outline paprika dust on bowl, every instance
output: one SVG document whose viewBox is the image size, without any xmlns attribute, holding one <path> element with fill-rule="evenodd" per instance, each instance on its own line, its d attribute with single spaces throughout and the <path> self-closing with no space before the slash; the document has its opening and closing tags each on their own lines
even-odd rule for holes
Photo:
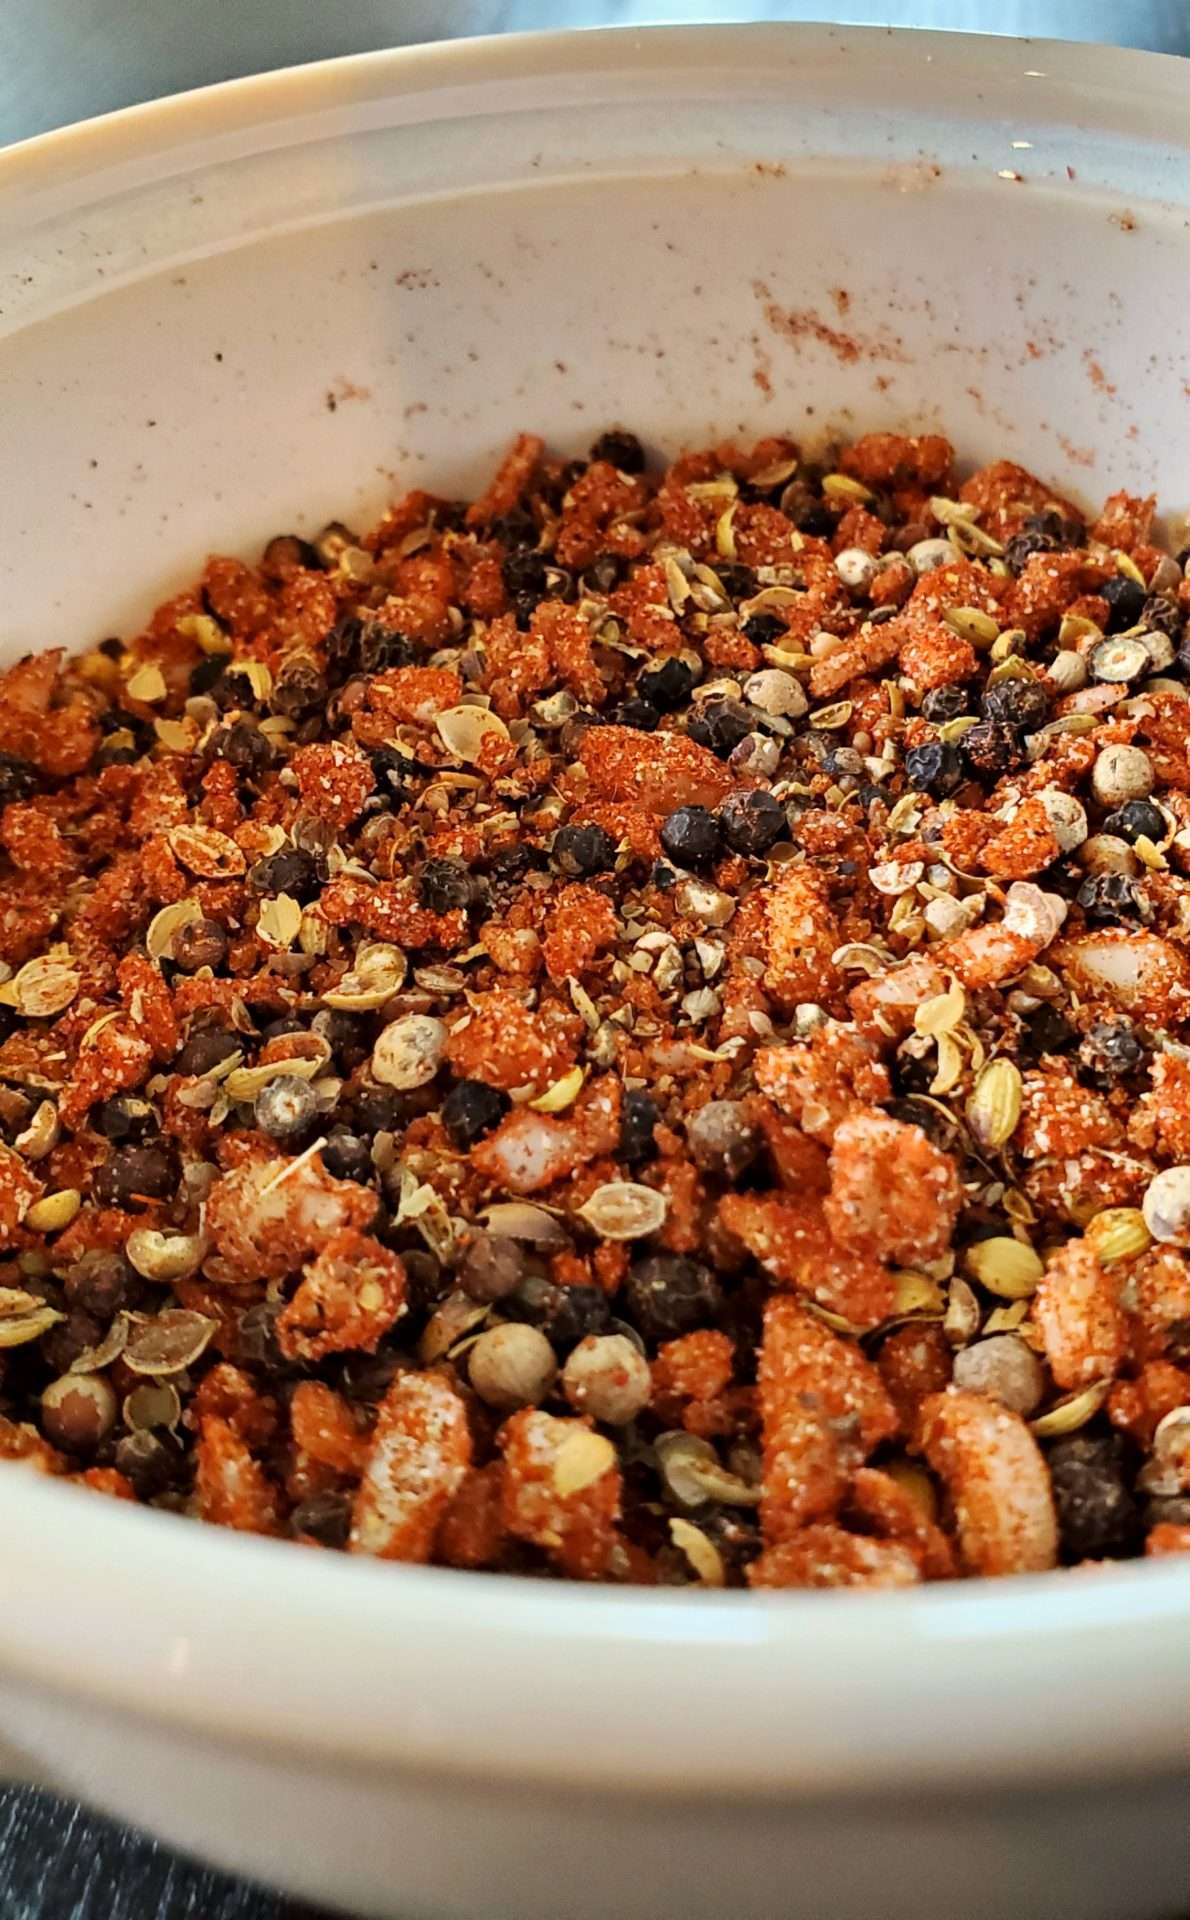
<svg viewBox="0 0 1190 1920">
<path fill-rule="evenodd" d="M 1123 68 L 1190 140 L 1187 81 L 1161 61 L 1033 48 L 815 30 L 563 38 L 381 57 L 265 79 L 55 136 L 0 160 L 20 209 L 0 246 L 5 654 L 0 681 L 0 1503 L 7 1519 L 0 1725 L 54 1778 L 213 1856 L 367 1912 L 557 1911 L 557 1884 L 533 1855 L 534 1820 L 551 1819 L 579 1913 L 684 1908 L 771 1913 L 799 1858 L 807 1912 L 870 1912 L 877 1862 L 895 1914 L 948 1912 L 947 1832 L 988 1865 L 977 1914 L 1030 1910 L 1037 1805 L 1070 1837 L 1047 1913 L 1151 1912 L 1188 1863 L 1154 1828 L 1179 1792 L 1190 1580 L 1190 660 L 1177 194 L 1152 180 Z M 482 1884 L 426 1843 L 424 1809 L 485 1836 Z M 83 1578 L 97 1629 L 79 1649 L 68 1610 Z M 82 1770 L 73 1728 L 111 1757 Z M 1145 277 L 1142 313 L 1114 291 Z"/>
</svg>

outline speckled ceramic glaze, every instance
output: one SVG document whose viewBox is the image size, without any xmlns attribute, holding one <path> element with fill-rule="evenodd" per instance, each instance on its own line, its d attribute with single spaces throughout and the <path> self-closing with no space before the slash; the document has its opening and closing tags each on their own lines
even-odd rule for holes
<svg viewBox="0 0 1190 1920">
<path fill-rule="evenodd" d="M 1033 43 L 764 27 L 525 39 L 367 57 L 229 86 L 49 137 L 0 157 L 0 646 L 86 645 L 139 618 L 213 549 L 250 551 L 271 533 L 372 512 L 397 488 L 422 482 L 463 491 L 519 426 L 576 449 L 615 419 L 669 448 L 728 432 L 944 425 L 966 455 L 1011 454 L 1089 499 L 1120 483 L 1190 503 L 1190 69 L 1153 57 Z M 5 1467 L 0 1473 L 0 1726 L 24 1765 L 218 1860 L 376 1915 L 595 1916 L 972 1920 L 1145 1920 L 1183 1902 L 1190 1864 L 1190 1569 L 1171 1564 L 902 1594 L 729 1596 L 590 1590 L 357 1563 L 134 1512 Z"/>
</svg>

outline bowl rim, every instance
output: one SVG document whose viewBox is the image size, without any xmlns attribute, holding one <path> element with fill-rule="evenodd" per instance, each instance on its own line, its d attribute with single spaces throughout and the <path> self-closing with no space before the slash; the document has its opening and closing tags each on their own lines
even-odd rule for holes
<svg viewBox="0 0 1190 1920">
<path fill-rule="evenodd" d="M 885 1793 L 1138 1772 L 1190 1762 L 1186 1707 L 1190 1691 L 1190 1563 L 1129 1564 L 1084 1574 L 941 1586 L 891 1594 L 754 1594 L 590 1587 L 387 1565 L 240 1536 L 132 1508 L 13 1469 L 0 1475 L 0 1526 L 27 1548 L 0 1563 L 0 1674 L 16 1691 L 30 1684 L 225 1740 L 255 1740 L 380 1765 L 506 1781 L 723 1797 L 804 1797 L 840 1790 Z M 1115 102 L 1106 130 L 1134 139 L 1158 100 L 1169 107 L 1161 141 L 1190 149 L 1190 65 L 1166 55 L 987 36 L 769 23 L 511 35 L 352 55 L 217 84 L 48 132 L 0 152 L 0 188 L 20 196 L 67 187 L 84 174 L 201 151 L 201 142 L 270 128 L 307 112 L 442 92 L 441 113 L 466 116 L 479 89 L 511 79 L 538 85 L 618 64 L 654 80 L 715 63 L 730 45 L 753 61 L 780 47 L 857 72 L 889 61 L 1006 84 L 1037 73 L 1049 111 Z M 1045 1726 L 1021 1735 L 1022 1700 L 1044 1707 Z"/>
</svg>

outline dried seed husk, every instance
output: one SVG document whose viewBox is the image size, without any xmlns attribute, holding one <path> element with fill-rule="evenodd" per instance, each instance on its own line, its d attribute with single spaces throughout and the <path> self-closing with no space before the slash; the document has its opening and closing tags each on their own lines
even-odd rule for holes
<svg viewBox="0 0 1190 1920">
<path fill-rule="evenodd" d="M 195 640 L 201 651 L 208 656 L 230 656 L 234 650 L 231 639 L 211 616 L 201 613 L 183 615 L 176 623 L 178 633 Z"/>
<path fill-rule="evenodd" d="M 9 1349 L 28 1344 L 36 1340 L 65 1318 L 64 1314 L 49 1306 L 43 1305 L 28 1313 L 7 1315 L 0 1319 L 0 1349 Z"/>
<path fill-rule="evenodd" d="M 983 1070 L 966 1105 L 966 1118 L 974 1136 L 983 1150 L 994 1151 L 1005 1145 L 1015 1130 L 1021 1116 L 1023 1089 L 1021 1074 L 1014 1062 L 998 1057 Z"/>
<path fill-rule="evenodd" d="M 466 764 L 474 764 L 480 759 L 484 741 L 490 734 L 504 740 L 510 739 L 508 728 L 498 715 L 488 709 L 471 705 L 461 704 L 444 710 L 436 716 L 435 725 L 440 738 L 449 752 Z"/>
<path fill-rule="evenodd" d="M 161 908 L 150 921 L 145 938 L 146 952 L 156 962 L 172 959 L 175 937 L 184 927 L 204 918 L 198 901 L 188 898 Z"/>
<path fill-rule="evenodd" d="M 824 476 L 821 483 L 821 489 L 826 498 L 835 502 L 870 504 L 876 497 L 871 490 L 861 482 L 849 475 L 839 472 L 832 472 Z"/>
<path fill-rule="evenodd" d="M 188 718 L 183 720 L 156 718 L 152 724 L 157 741 L 170 752 L 187 755 L 192 752 L 198 740 L 198 730 L 193 721 Z"/>
<path fill-rule="evenodd" d="M 570 1246 L 572 1241 L 562 1222 L 547 1210 L 528 1202 L 501 1202 L 489 1206 L 480 1215 L 481 1222 L 490 1234 L 532 1245 L 560 1248 Z"/>
<path fill-rule="evenodd" d="M 970 1285 L 961 1276 L 955 1275 L 950 1282 L 943 1330 L 949 1343 L 954 1346 L 964 1346 L 978 1335 L 981 1322 L 981 1311 L 978 1299 Z"/>
<path fill-rule="evenodd" d="M 65 1010 L 77 996 L 82 981 L 66 947 L 60 944 L 44 955 L 35 957 L 19 968 L 13 979 L 0 988 L 0 1003 L 15 1007 L 25 1018 L 50 1018 Z"/>
<path fill-rule="evenodd" d="M 1109 1379 L 1097 1382 L 1086 1388 L 1062 1397 L 1043 1413 L 1029 1422 L 1032 1432 L 1040 1439 L 1070 1434 L 1085 1426 L 1104 1405 L 1113 1383 Z"/>
<path fill-rule="evenodd" d="M 1029 1299 L 1021 1299 L 1008 1306 L 995 1308 L 987 1319 L 982 1331 L 985 1337 L 1003 1333 L 1014 1332 L 1022 1327 L 1030 1310 Z"/>
<path fill-rule="evenodd" d="M 60 1136 L 60 1122 L 57 1108 L 51 1100 L 42 1100 L 34 1112 L 27 1127 L 14 1138 L 13 1147 L 27 1162 L 36 1162 L 46 1156 L 57 1143 Z"/>
<path fill-rule="evenodd" d="M 1113 554 L 1113 558 L 1117 572 L 1132 581 L 1135 585 L 1145 588 L 1146 582 L 1143 574 L 1131 555 L 1121 550 L 1116 550 Z"/>
<path fill-rule="evenodd" d="M 159 666 L 150 662 L 138 668 L 125 683 L 125 692 L 131 699 L 145 703 L 153 703 L 164 698 L 167 692 L 166 682 Z"/>
<path fill-rule="evenodd" d="M 423 1365 L 431 1365 L 456 1348 L 457 1343 L 479 1328 L 490 1316 L 491 1306 L 478 1303 L 460 1289 L 456 1289 L 441 1302 L 427 1322 L 418 1343 L 418 1357 Z"/>
<path fill-rule="evenodd" d="M 181 865 L 201 878 L 227 878 L 242 875 L 246 870 L 246 859 L 240 848 L 226 835 L 212 828 L 188 824 L 174 827 L 166 834 L 169 847 Z"/>
<path fill-rule="evenodd" d="M 368 943 L 359 949 L 350 972 L 344 975 L 335 988 L 321 995 L 328 1007 L 349 1011 L 365 1011 L 379 1008 L 398 991 L 406 978 L 408 960 L 401 949 L 388 943 Z"/>
<path fill-rule="evenodd" d="M 133 1268 L 143 1277 L 157 1282 L 167 1282 L 192 1275 L 198 1271 L 206 1252 L 206 1242 L 201 1235 L 169 1234 L 150 1228 L 136 1228 L 129 1235 L 125 1245 L 125 1254 Z"/>
<path fill-rule="evenodd" d="M 811 726 L 824 730 L 836 730 L 845 726 L 850 719 L 854 710 L 854 703 L 848 699 L 830 704 L 810 713 L 809 718 Z"/>
<path fill-rule="evenodd" d="M 0 1286 L 0 1318 L 18 1317 L 39 1309 L 45 1303 L 40 1295 L 30 1293 L 24 1289 L 5 1286 Z"/>
<path fill-rule="evenodd" d="M 165 1377 L 183 1372 L 201 1356 L 217 1329 L 217 1322 L 210 1317 L 185 1309 L 167 1309 L 154 1317 L 137 1325 L 123 1351 L 122 1361 L 133 1372 L 154 1378 Z"/>
<path fill-rule="evenodd" d="M 282 950 L 290 948 L 302 929 L 303 911 L 299 902 L 288 894 L 283 893 L 265 901 L 258 915 L 255 929 L 259 937 L 269 945 Z"/>
<path fill-rule="evenodd" d="M 914 1026 L 918 1034 L 933 1037 L 952 1032 L 964 1017 L 966 1010 L 966 996 L 961 984 L 952 976 L 947 990 L 924 1001 L 915 1009 Z"/>
<path fill-rule="evenodd" d="M 312 1080 L 322 1073 L 331 1058 L 331 1047 L 320 1034 L 312 1034 L 292 1037 L 301 1044 L 303 1050 L 251 1067 L 235 1067 L 221 1082 L 228 1099 L 237 1104 L 251 1102 L 273 1080 L 286 1074 L 305 1080 Z M 305 1050 L 313 1043 L 316 1049 L 313 1053 Z"/>
<path fill-rule="evenodd" d="M 181 1401 L 176 1388 L 167 1381 L 163 1383 L 146 1382 L 133 1389 L 124 1400 L 122 1411 L 124 1423 L 132 1431 L 150 1431 L 158 1428 L 175 1429 L 181 1418 Z"/>
<path fill-rule="evenodd" d="M 654 1189 L 633 1182 L 614 1181 L 597 1188 L 577 1214 L 601 1238 L 617 1241 L 630 1240 L 656 1232 L 664 1223 L 668 1209 L 665 1196 Z"/>
<path fill-rule="evenodd" d="M 958 1084 L 963 1072 L 963 1056 L 957 1044 L 950 1034 L 944 1033 L 937 1036 L 936 1041 L 938 1052 L 938 1067 L 929 1089 L 930 1093 L 936 1095 L 948 1093 Z"/>
<path fill-rule="evenodd" d="M 671 1540 L 685 1555 L 701 1584 L 714 1588 L 724 1587 L 726 1580 L 726 1569 L 718 1548 L 710 1538 L 690 1521 L 680 1517 L 671 1517 L 668 1523 Z"/>
<path fill-rule="evenodd" d="M 734 516 L 739 502 L 734 498 L 717 520 L 715 534 L 716 553 L 722 558 L 734 561 L 737 555 L 733 526 Z"/>
<path fill-rule="evenodd" d="M 1085 1238 L 1093 1247 L 1101 1263 L 1107 1267 L 1134 1259 L 1148 1251 L 1154 1242 L 1139 1208 L 1117 1207 L 1102 1210 L 1090 1220 L 1085 1229 Z"/>
<path fill-rule="evenodd" d="M 69 1367 L 69 1373 L 89 1373 L 102 1371 L 114 1362 L 125 1350 L 132 1328 L 130 1317 L 125 1311 L 116 1315 L 103 1340 L 79 1353 Z"/>
<path fill-rule="evenodd" d="M 52 1234 L 62 1231 L 77 1216 L 82 1204 L 81 1192 L 77 1189 L 67 1188 L 46 1194 L 29 1206 L 24 1216 L 24 1225 L 34 1232 Z"/>
<path fill-rule="evenodd" d="M 604 1435 L 579 1427 L 565 1437 L 559 1447 L 553 1463 L 552 1478 L 553 1490 L 561 1498 L 568 1498 L 594 1484 L 617 1465 L 617 1455 L 613 1443 Z"/>
<path fill-rule="evenodd" d="M 946 1297 L 939 1283 L 926 1274 L 913 1270 L 903 1270 L 894 1274 L 894 1317 L 942 1317 L 946 1307 Z"/>
<path fill-rule="evenodd" d="M 653 1445 L 661 1474 L 671 1494 L 685 1506 L 698 1507 L 713 1501 L 725 1504 L 747 1506 L 759 1504 L 761 1490 L 724 1468 L 710 1442 L 682 1430 L 660 1434 Z"/>
<path fill-rule="evenodd" d="M 988 1291 L 1001 1298 L 1013 1300 L 1026 1297 L 1035 1293 L 1044 1271 L 1042 1260 L 1031 1246 L 1008 1236 L 996 1236 L 975 1243 L 967 1248 L 963 1257 L 967 1271 Z"/>
<path fill-rule="evenodd" d="M 574 1065 L 569 1072 L 556 1081 L 539 1096 L 528 1103 L 533 1110 L 544 1113 L 553 1114 L 564 1111 L 572 1105 L 583 1085 L 586 1076 L 585 1069 L 580 1065 Z"/>
<path fill-rule="evenodd" d="M 965 733 L 978 724 L 977 716 L 964 714 L 941 724 L 937 730 L 939 740 L 946 744 L 954 744 L 961 740 Z"/>
<path fill-rule="evenodd" d="M 1000 626 L 991 616 L 974 607 L 960 606 L 946 609 L 942 615 L 943 622 L 958 635 L 977 647 L 990 647 L 1000 635 Z"/>
</svg>

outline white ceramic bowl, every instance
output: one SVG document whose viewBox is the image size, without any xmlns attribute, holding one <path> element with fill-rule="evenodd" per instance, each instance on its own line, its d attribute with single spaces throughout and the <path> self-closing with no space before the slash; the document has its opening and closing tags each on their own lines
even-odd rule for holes
<svg viewBox="0 0 1190 1920">
<path fill-rule="evenodd" d="M 576 449 L 614 419 L 669 447 L 736 430 L 946 426 L 968 458 L 1009 453 L 1092 498 L 1119 483 L 1189 502 L 1190 70 L 1162 58 L 1045 44 L 764 27 L 513 40 L 374 56 L 234 84 L 48 137 L 0 157 L 0 632 L 5 650 L 88 643 L 136 619 L 216 549 L 253 551 L 271 533 L 369 513 L 411 481 L 467 487 L 520 426 Z M 74 1791 L 225 1863 L 376 1915 L 814 1917 L 1140 1919 L 1180 1905 L 1190 1869 L 1190 1568 L 1169 1564 L 885 1596 L 725 1596 L 577 1589 L 362 1563 L 199 1529 L 2 1470 L 0 1483 L 0 1727 L 25 1761 Z"/>
</svg>

